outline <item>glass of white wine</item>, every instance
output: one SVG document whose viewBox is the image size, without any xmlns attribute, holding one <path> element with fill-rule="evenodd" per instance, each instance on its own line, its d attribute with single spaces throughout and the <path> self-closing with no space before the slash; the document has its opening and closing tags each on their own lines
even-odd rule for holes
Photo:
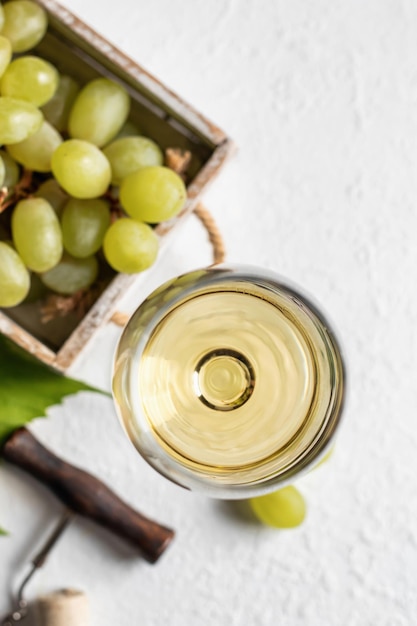
<svg viewBox="0 0 417 626">
<path fill-rule="evenodd" d="M 141 455 L 160 473 L 181 486 L 221 498 L 245 498 L 275 490 L 293 481 L 296 476 L 318 462 L 326 451 L 340 421 L 344 392 L 344 367 L 338 343 L 326 320 L 309 298 L 279 276 L 248 266 L 219 265 L 185 274 L 162 285 L 144 301 L 130 319 L 119 342 L 114 363 L 113 390 L 117 408 L 126 433 Z"/>
</svg>

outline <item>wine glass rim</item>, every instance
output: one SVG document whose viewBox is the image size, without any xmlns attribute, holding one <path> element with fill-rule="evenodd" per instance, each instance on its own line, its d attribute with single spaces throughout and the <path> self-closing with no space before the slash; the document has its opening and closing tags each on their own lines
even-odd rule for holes
<svg viewBox="0 0 417 626">
<path fill-rule="evenodd" d="M 346 375 L 340 344 L 321 308 L 317 306 L 312 298 L 290 280 L 270 271 L 249 265 L 223 264 L 188 272 L 166 282 L 149 295 L 133 314 L 132 320 L 140 316 L 162 292 L 166 298 L 152 314 L 148 323 L 143 328 L 130 361 L 128 377 L 129 396 L 133 413 L 142 418 L 142 427 L 132 431 L 132 425 L 127 430 L 127 434 L 139 452 L 152 467 L 172 481 L 186 488 L 197 491 L 203 489 L 205 493 L 214 497 L 239 498 L 263 493 L 287 484 L 319 462 L 327 452 L 334 434 L 340 423 L 345 399 Z M 338 384 L 333 387 L 329 411 L 320 428 L 315 434 L 311 444 L 302 457 L 292 462 L 282 471 L 251 480 L 245 478 L 243 472 L 239 483 L 239 477 L 235 473 L 233 485 L 229 483 L 230 475 L 214 477 L 195 467 L 191 469 L 171 456 L 153 440 L 144 436 L 143 410 L 137 389 L 141 356 L 154 330 L 172 308 L 191 294 L 202 292 L 209 286 L 214 289 L 220 283 L 233 282 L 250 282 L 264 289 L 282 289 L 288 297 L 296 300 L 310 312 L 320 325 L 333 361 L 334 377 L 338 379 Z M 122 423 L 126 429 L 126 424 L 122 417 Z M 180 290 L 174 291 L 180 286 Z"/>
</svg>

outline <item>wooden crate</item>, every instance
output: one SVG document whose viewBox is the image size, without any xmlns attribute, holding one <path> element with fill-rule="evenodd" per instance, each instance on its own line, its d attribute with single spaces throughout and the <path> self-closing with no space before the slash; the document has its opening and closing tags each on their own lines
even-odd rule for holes
<svg viewBox="0 0 417 626">
<path fill-rule="evenodd" d="M 190 151 L 192 155 L 189 171 L 190 181 L 187 187 L 188 198 L 184 209 L 178 217 L 157 227 L 162 249 L 165 245 L 166 237 L 195 207 L 205 189 L 218 173 L 234 146 L 225 133 L 167 88 L 163 84 L 66 9 L 53 0 L 36 0 L 49 14 L 49 25 L 47 35 L 34 51 L 54 64 L 60 72 L 71 75 L 82 84 L 101 75 L 108 77 L 122 84 L 128 92 L 132 101 L 131 122 L 136 122 L 144 134 L 157 142 L 163 149 L 174 147 Z M 42 324 L 39 303 L 22 305 L 0 311 L 0 331 L 38 358 L 60 370 L 65 371 L 98 329 L 110 319 L 122 294 L 138 280 L 137 276 L 116 274 L 81 321 L 73 314 Z"/>
</svg>

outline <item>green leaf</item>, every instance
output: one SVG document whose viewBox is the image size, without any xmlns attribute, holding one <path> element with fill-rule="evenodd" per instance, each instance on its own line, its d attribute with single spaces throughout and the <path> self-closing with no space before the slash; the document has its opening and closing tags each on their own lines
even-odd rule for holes
<svg viewBox="0 0 417 626">
<path fill-rule="evenodd" d="M 0 527 L 0 536 L 7 536 L 9 533 L 5 530 Z"/>
<path fill-rule="evenodd" d="M 0 333 L 0 448 L 5 439 L 17 428 L 22 427 L 34 418 L 45 416 L 46 411 L 49 406 L 60 403 L 65 396 L 81 391 L 100 391 L 81 382 L 64 376 L 44 364 L 8 339 Z M 8 535 L 7 531 L 0 527 L 0 536 Z"/>
<path fill-rule="evenodd" d="M 84 390 L 99 391 L 81 382 L 64 376 L 44 364 L 8 339 L 0 333 L 0 445 L 15 429 L 21 427 L 36 417 L 44 417 L 48 407 L 60 403 L 65 396 Z"/>
</svg>

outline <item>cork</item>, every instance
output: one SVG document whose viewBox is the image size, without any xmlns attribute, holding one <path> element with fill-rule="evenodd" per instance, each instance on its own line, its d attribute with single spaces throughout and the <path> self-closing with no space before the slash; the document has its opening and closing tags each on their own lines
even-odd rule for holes
<svg viewBox="0 0 417 626">
<path fill-rule="evenodd" d="M 62 589 L 46 595 L 39 597 L 37 603 L 37 626 L 90 626 L 90 613 L 88 599 L 85 593 L 81 591 L 73 589 Z"/>
</svg>

